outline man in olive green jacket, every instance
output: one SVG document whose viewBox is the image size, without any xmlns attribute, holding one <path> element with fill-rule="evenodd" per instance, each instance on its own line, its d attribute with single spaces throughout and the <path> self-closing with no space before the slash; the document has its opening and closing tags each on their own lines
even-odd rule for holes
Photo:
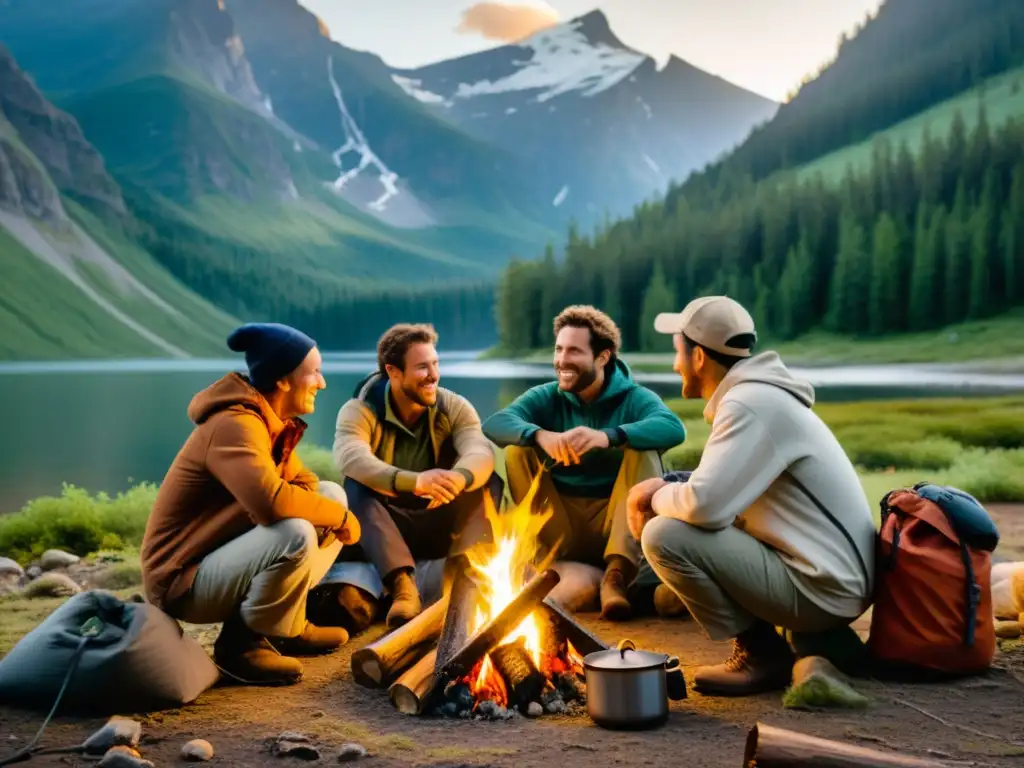
<svg viewBox="0 0 1024 768">
<path fill-rule="evenodd" d="M 437 336 L 431 326 L 401 324 L 386 331 L 378 346 L 378 371 L 363 380 L 338 414 L 333 456 L 343 480 L 349 506 L 362 526 L 361 550 L 393 599 L 386 621 L 393 628 L 418 615 L 423 606 L 416 580 L 417 562 L 440 560 L 460 553 L 490 536 L 484 505 L 485 493 L 490 493 L 496 510 L 500 503 L 501 481 L 494 473 L 494 449 L 483 434 L 477 412 L 465 398 L 437 385 L 440 377 L 436 346 Z M 341 600 L 350 613 L 363 612 L 363 621 L 371 621 L 377 606 L 363 605 L 350 594 Z"/>
</svg>

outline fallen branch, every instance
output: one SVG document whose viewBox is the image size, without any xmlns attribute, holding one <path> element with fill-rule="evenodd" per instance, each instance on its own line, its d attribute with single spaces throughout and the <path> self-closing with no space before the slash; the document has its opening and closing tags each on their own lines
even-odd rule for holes
<svg viewBox="0 0 1024 768">
<path fill-rule="evenodd" d="M 933 760 L 898 754 L 885 753 L 862 747 L 824 739 L 757 723 L 748 733 L 743 764 L 744 768 L 943 768 L 944 764 Z"/>
<path fill-rule="evenodd" d="M 438 639 L 442 631 L 443 620 L 448 609 L 449 595 L 445 595 L 410 621 L 380 638 L 375 642 L 355 651 L 350 661 L 354 680 L 360 685 L 371 688 L 386 687 L 421 657 Z"/>
</svg>

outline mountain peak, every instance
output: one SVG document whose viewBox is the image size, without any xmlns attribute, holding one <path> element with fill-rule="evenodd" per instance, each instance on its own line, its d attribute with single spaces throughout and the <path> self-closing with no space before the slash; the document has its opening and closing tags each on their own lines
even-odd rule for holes
<svg viewBox="0 0 1024 768">
<path fill-rule="evenodd" d="M 571 19 L 569 23 L 575 30 L 582 34 L 592 43 L 604 43 L 613 47 L 622 48 L 626 47 L 615 35 L 612 31 L 608 20 L 604 12 L 598 8 L 586 14 Z"/>
</svg>

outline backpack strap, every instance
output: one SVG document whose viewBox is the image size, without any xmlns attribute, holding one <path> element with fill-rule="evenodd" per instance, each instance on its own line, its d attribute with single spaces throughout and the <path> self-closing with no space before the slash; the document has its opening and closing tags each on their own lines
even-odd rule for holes
<svg viewBox="0 0 1024 768">
<path fill-rule="evenodd" d="M 849 532 L 806 486 L 799 480 L 795 476 L 788 468 L 784 472 L 796 487 L 800 489 L 831 522 L 839 530 L 855 553 L 863 574 L 866 580 L 866 584 L 870 586 L 872 582 L 871 577 L 863 556 L 853 540 Z"/>
</svg>

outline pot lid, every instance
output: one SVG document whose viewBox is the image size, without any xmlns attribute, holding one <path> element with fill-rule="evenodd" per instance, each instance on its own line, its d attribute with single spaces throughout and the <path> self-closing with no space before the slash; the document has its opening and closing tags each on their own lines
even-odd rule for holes
<svg viewBox="0 0 1024 768">
<path fill-rule="evenodd" d="M 664 654 L 660 654 L 636 649 L 635 644 L 630 640 L 622 640 L 616 649 L 592 652 L 584 657 L 584 666 L 596 669 L 619 670 L 646 669 L 665 666 L 668 657 Z"/>
</svg>

